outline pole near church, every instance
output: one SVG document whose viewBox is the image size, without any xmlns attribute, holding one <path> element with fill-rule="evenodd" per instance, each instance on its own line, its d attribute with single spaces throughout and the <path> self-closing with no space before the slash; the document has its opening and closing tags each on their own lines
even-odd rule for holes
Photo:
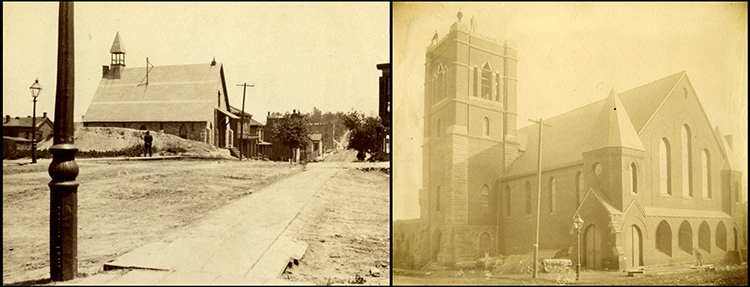
<svg viewBox="0 0 750 287">
<path fill-rule="evenodd" d="M 74 16 L 73 2 L 60 2 L 57 75 L 57 80 L 55 106 L 54 139 L 53 144 L 49 149 L 54 157 L 47 171 L 52 179 L 48 184 L 51 192 L 50 209 L 50 265 L 51 281 L 67 281 L 75 278 L 77 270 L 77 192 L 79 184 L 75 180 L 79 172 L 78 166 L 75 160 L 75 154 L 78 150 L 74 145 Z"/>
<path fill-rule="evenodd" d="M 536 231 L 534 247 L 533 260 L 533 271 L 532 278 L 537 278 L 538 266 L 538 252 L 539 240 L 540 224 L 540 220 L 541 192 L 541 182 L 542 160 L 542 126 L 550 126 L 543 123 L 542 117 L 537 120 L 529 119 L 529 121 L 539 124 L 538 149 L 538 171 L 537 178 L 538 188 L 537 192 L 536 225 Z"/>
<path fill-rule="evenodd" d="M 249 85 L 246 83 L 242 83 L 244 84 L 237 84 L 237 86 L 243 86 L 243 99 L 242 103 L 240 119 L 241 119 L 240 124 L 240 142 L 239 140 L 240 146 L 239 159 L 242 160 L 242 156 L 244 143 L 243 141 L 244 131 L 244 116 L 245 98 L 246 90 L 247 86 L 254 87 L 254 85 Z"/>
</svg>

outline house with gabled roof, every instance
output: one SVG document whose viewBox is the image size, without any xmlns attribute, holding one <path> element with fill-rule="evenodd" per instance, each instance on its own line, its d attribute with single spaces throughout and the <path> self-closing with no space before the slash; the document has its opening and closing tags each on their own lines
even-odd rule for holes
<svg viewBox="0 0 750 287">
<path fill-rule="evenodd" d="M 536 238 L 536 219 L 539 214 L 539 250 L 558 251 L 576 264 L 576 233 L 572 231 L 573 220 L 579 215 L 584 221 L 581 231 L 581 265 L 585 268 L 622 270 L 640 266 L 695 262 L 698 257 L 708 262 L 738 257 L 739 250 L 747 248 L 746 205 L 742 200 L 740 163 L 734 162 L 732 136 L 725 136 L 711 123 L 686 72 L 680 72 L 620 93 L 613 89 L 600 100 L 543 121 L 541 137 L 538 124 L 516 129 L 517 51 L 508 41 L 498 42 L 475 33 L 457 21 L 445 37 L 431 43 L 426 50 L 424 100 L 423 183 L 419 193 L 420 219 L 394 222 L 394 246 L 394 254 L 407 257 L 395 260 L 417 268 L 431 262 L 450 266 L 457 262 L 471 261 L 486 255 L 532 254 Z M 538 170 L 541 151 L 541 175 Z"/>
<path fill-rule="evenodd" d="M 125 68 L 125 49 L 118 32 L 111 48 L 111 64 L 103 67 L 102 79 L 83 119 L 84 127 L 119 127 L 162 132 L 179 136 L 183 138 L 209 143 L 221 148 L 230 148 L 234 146 L 235 132 L 231 127 L 231 120 L 240 119 L 230 111 L 223 65 L 214 60 L 209 63 Z"/>
</svg>

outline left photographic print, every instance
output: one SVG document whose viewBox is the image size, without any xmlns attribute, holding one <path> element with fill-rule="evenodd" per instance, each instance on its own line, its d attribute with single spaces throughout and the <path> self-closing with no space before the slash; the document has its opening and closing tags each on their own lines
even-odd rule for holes
<svg viewBox="0 0 750 287">
<path fill-rule="evenodd" d="M 170 3 L 112 2 L 90 3 L 57 2 L 39 3 L 3 2 L 3 285 L 51 285 L 62 283 L 76 285 L 315 285 L 348 284 L 389 285 L 391 276 L 390 137 L 391 124 L 390 3 Z"/>
</svg>

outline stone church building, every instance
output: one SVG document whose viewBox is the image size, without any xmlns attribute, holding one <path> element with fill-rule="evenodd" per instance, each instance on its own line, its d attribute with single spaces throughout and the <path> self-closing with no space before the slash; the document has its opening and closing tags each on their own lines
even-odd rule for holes
<svg viewBox="0 0 750 287">
<path fill-rule="evenodd" d="M 694 261 L 698 252 L 706 260 L 720 260 L 730 251 L 746 248 L 746 225 L 742 200 L 740 167 L 732 155 L 732 140 L 711 125 L 686 72 L 680 72 L 623 92 L 611 91 L 601 100 L 546 120 L 543 128 L 539 250 L 575 250 L 576 235 L 571 226 L 577 213 L 584 221 L 581 237 L 581 265 L 595 269 L 622 269 L 638 266 Z M 517 50 L 506 41 L 497 42 L 478 35 L 464 23 L 455 22 L 447 35 L 432 42 L 426 49 L 424 91 L 423 183 L 419 195 L 420 219 L 394 221 L 394 266 L 418 267 L 432 261 L 445 265 L 478 259 L 488 252 L 492 255 L 526 254 L 533 251 L 537 209 L 538 123 L 518 130 L 516 117 L 517 83 Z"/>
<path fill-rule="evenodd" d="M 158 131 L 179 136 L 183 138 L 204 142 L 223 148 L 230 148 L 234 146 L 236 136 L 231 124 L 232 119 L 239 121 L 239 117 L 231 112 L 226 87 L 223 65 L 215 61 L 199 64 L 125 68 L 125 49 L 118 32 L 111 48 L 111 64 L 103 67 L 102 77 L 95 94 L 83 118 L 84 127 L 119 127 L 143 130 Z"/>
</svg>

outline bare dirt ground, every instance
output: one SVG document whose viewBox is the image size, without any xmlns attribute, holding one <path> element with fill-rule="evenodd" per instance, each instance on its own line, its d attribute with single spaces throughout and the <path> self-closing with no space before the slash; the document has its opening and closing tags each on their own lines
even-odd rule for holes
<svg viewBox="0 0 750 287">
<path fill-rule="evenodd" d="M 395 269 L 393 276 L 393 285 L 420 285 L 425 286 L 448 285 L 581 285 L 632 285 L 636 286 L 657 285 L 708 285 L 731 286 L 747 286 L 747 265 L 729 265 L 713 264 L 717 267 L 715 271 L 701 271 L 683 266 L 672 266 L 659 268 L 661 272 L 648 273 L 648 268 L 645 276 L 633 277 L 627 277 L 627 273 L 618 271 L 602 271 L 586 270 L 581 272 L 579 281 L 575 281 L 575 269 L 569 269 L 558 272 L 547 273 L 543 272 L 538 273 L 537 278 L 532 278 L 532 274 L 512 274 L 490 273 L 490 277 L 482 270 L 464 270 L 460 273 L 456 270 L 428 271 Z"/>
<path fill-rule="evenodd" d="M 294 266 L 286 271 L 282 278 L 294 281 L 313 282 L 320 285 L 339 283 L 353 283 L 359 275 L 364 281 L 360 283 L 371 285 L 390 285 L 390 191 L 388 174 L 378 170 L 368 171 L 349 169 L 340 172 L 325 184 L 308 204 L 288 229 L 294 237 L 309 243 L 308 250 L 298 266 Z M 379 272 L 375 277 L 370 271 Z"/>
<path fill-rule="evenodd" d="M 172 231 L 196 221 L 209 212 L 281 179 L 302 171 L 300 166 L 283 163 L 250 161 L 244 162 L 225 160 L 163 160 L 159 161 L 80 161 L 78 197 L 78 269 L 80 277 L 100 272 L 104 263 L 145 244 L 158 240 Z M 3 284 L 49 278 L 49 188 L 47 184 L 50 180 L 47 170 L 48 164 L 41 163 L 34 165 L 3 165 Z"/>
</svg>

